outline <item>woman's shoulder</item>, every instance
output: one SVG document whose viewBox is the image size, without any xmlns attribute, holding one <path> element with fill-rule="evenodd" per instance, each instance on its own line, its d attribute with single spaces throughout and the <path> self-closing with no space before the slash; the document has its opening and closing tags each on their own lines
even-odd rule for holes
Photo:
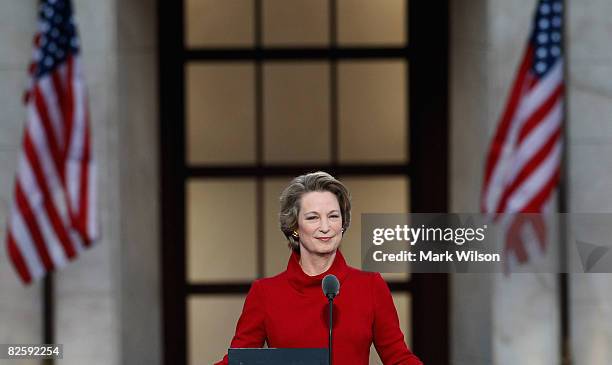
<svg viewBox="0 0 612 365">
<path fill-rule="evenodd" d="M 279 283 L 284 282 L 287 280 L 286 275 L 286 270 L 285 270 L 273 276 L 256 279 L 253 283 L 253 285 L 256 285 L 261 288 L 273 287 L 278 286 Z"/>
</svg>

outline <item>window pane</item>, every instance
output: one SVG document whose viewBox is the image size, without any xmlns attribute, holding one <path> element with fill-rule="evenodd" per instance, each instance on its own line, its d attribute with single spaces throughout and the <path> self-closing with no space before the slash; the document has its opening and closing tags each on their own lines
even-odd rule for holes
<svg viewBox="0 0 612 365">
<path fill-rule="evenodd" d="M 389 45 L 404 46 L 407 40 L 406 37 L 407 18 L 406 20 L 406 0 L 383 0 L 379 1 L 365 0 L 338 0 L 338 42 L 342 45 Z"/>
<path fill-rule="evenodd" d="M 193 365 L 198 364 L 212 364 L 220 360 L 226 354 L 235 331 L 235 327 L 243 306 L 246 295 L 206 295 L 208 296 L 189 297 L 187 303 L 187 321 L 189 350 L 188 359 L 189 364 Z"/>
<path fill-rule="evenodd" d="M 278 46 L 283 45 L 298 46 L 329 45 L 328 0 L 263 0 L 263 41 L 266 46 Z"/>
<path fill-rule="evenodd" d="M 411 323 L 411 295 L 408 293 L 392 293 L 393 299 L 398 315 L 401 329 L 405 337 L 405 340 L 411 350 L 412 350 L 411 332 L 410 333 Z M 382 362 L 376 351 L 374 345 L 372 345 L 370 351 L 370 359 L 369 364 L 375 364 L 379 365 L 383 363 Z"/>
<path fill-rule="evenodd" d="M 339 136 L 340 144 L 339 149 L 341 162 L 369 162 L 402 163 L 406 162 L 408 150 L 407 143 L 408 137 L 407 130 L 406 63 L 402 61 L 354 61 L 339 63 Z"/>
<path fill-rule="evenodd" d="M 412 323 L 411 312 L 411 293 L 394 292 L 396 293 L 392 293 L 393 299 L 396 309 L 398 313 L 400 323 L 400 327 L 405 337 L 406 342 L 410 347 L 412 344 L 412 338 L 411 327 Z"/>
<path fill-rule="evenodd" d="M 275 62 L 264 65 L 264 139 L 265 143 L 264 156 L 266 163 L 305 163 L 328 162 L 330 158 L 329 89 L 329 64 L 320 62 L 313 62 L 305 64 L 293 63 L 279 63 Z"/>
<path fill-rule="evenodd" d="M 254 9 L 252 0 L 185 0 L 185 43 L 187 48 L 208 47 L 220 47 L 253 46 L 253 24 Z"/>
<path fill-rule="evenodd" d="M 361 267 L 361 213 L 407 213 L 409 204 L 409 182 L 407 177 L 388 176 L 383 177 L 354 177 L 340 178 L 350 191 L 352 199 L 351 225 L 342 242 L 341 249 L 350 266 Z M 388 280 L 403 280 L 408 278 L 410 274 L 402 273 L 382 274 Z"/>
<path fill-rule="evenodd" d="M 256 278 L 256 249 L 255 184 L 254 180 L 220 179 L 210 180 L 190 180 L 187 185 L 187 246 L 186 253 L 187 257 L 188 281 L 195 282 L 233 281 L 250 280 Z"/>
<path fill-rule="evenodd" d="M 187 148 L 187 160 L 189 164 L 214 164 L 229 163 L 242 164 L 254 162 L 255 156 L 254 87 L 253 64 L 229 63 L 227 64 L 188 64 L 186 71 L 186 102 L 187 126 L 186 130 Z"/>
<path fill-rule="evenodd" d="M 286 177 L 284 178 L 272 178 L 266 179 L 264 183 L 265 225 L 265 240 L 264 244 L 265 250 L 265 276 L 273 276 L 285 270 L 291 252 L 287 245 L 287 241 L 279 228 L 279 198 L 282 191 L 288 184 L 293 177 Z"/>
</svg>

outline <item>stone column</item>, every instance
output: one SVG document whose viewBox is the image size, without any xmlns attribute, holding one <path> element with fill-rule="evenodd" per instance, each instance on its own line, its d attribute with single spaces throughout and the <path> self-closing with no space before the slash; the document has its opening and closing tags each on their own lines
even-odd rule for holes
<svg viewBox="0 0 612 365">
<path fill-rule="evenodd" d="M 535 1 L 510 2 L 501 0 L 462 1 L 451 1 L 451 98 L 451 209 L 455 212 L 478 212 L 484 164 L 489 144 L 502 112 L 529 34 Z M 500 274 L 464 275 L 452 277 L 451 323 L 452 363 L 456 365 L 465 364 L 514 364 L 518 361 L 531 364 L 558 364 L 558 309 L 556 275 L 513 275 L 507 277 Z"/>
<path fill-rule="evenodd" d="M 37 17 L 37 0 L 23 0 L 19 1 L 3 0 L 0 4 L 0 76 L 0 143 L 0 343 L 6 344 L 25 343 L 40 343 L 42 339 L 42 284 L 35 284 L 25 287 L 21 282 L 7 257 L 5 240 L 8 215 L 13 189 L 18 156 L 21 146 L 22 131 L 25 119 L 25 110 L 22 99 L 27 79 L 27 68 L 32 52 L 32 43 Z M 35 361 L 24 361 L 23 364 L 35 364 Z"/>
<path fill-rule="evenodd" d="M 121 156 L 119 164 L 120 178 L 119 186 L 121 195 L 120 210 L 122 214 L 120 226 L 120 241 L 122 276 L 120 284 L 121 297 L 120 306 L 121 336 L 121 364 L 161 364 L 163 347 L 161 328 L 162 299 L 161 286 L 162 278 L 160 253 L 161 249 L 160 208 L 159 153 L 158 136 L 159 124 L 157 50 L 157 0 L 117 0 L 118 32 L 118 46 L 119 152 Z"/>
<path fill-rule="evenodd" d="M 486 102 L 489 91 L 487 69 L 490 52 L 487 16 L 489 0 L 466 1 L 456 0 L 449 2 L 451 6 L 450 66 L 450 149 L 450 211 L 455 212 L 478 212 L 478 204 L 482 157 L 486 150 L 486 132 L 489 128 L 490 120 L 489 104 Z M 488 275 L 463 274 L 451 276 L 451 298 L 450 302 L 451 334 L 451 363 L 455 365 L 484 365 L 493 363 L 493 336 L 492 278 Z"/>
<path fill-rule="evenodd" d="M 161 364 L 161 277 L 159 261 L 159 221 L 157 72 L 155 0 L 133 0 L 109 1 L 75 0 L 74 4 L 81 34 L 83 59 L 89 91 L 96 157 L 99 165 L 99 202 L 102 238 L 97 244 L 59 274 L 57 278 L 57 342 L 65 344 L 65 364 Z"/>
<path fill-rule="evenodd" d="M 570 211 L 580 213 L 612 213 L 612 115 L 612 46 L 610 42 L 612 27 L 609 16 L 612 12 L 612 3 L 604 0 L 575 0 L 567 2 L 569 60 L 568 61 L 569 81 L 568 95 L 570 176 L 569 181 Z M 585 364 L 602 365 L 612 363 L 612 291 L 612 274 L 574 274 L 571 278 L 571 304 L 570 308 L 572 344 L 574 364 Z M 592 242 L 609 246 L 611 242 Z"/>
<path fill-rule="evenodd" d="M 120 285 L 122 273 L 121 263 L 120 224 L 123 213 L 120 208 L 119 140 L 118 100 L 117 11 L 116 1 L 75 0 L 73 4 L 81 43 L 81 52 L 85 80 L 88 90 L 95 158 L 98 166 L 98 210 L 101 238 L 93 247 L 81 253 L 80 257 L 56 274 L 56 342 L 64 344 L 64 364 L 119 364 L 121 340 L 120 303 L 121 296 Z"/>
</svg>

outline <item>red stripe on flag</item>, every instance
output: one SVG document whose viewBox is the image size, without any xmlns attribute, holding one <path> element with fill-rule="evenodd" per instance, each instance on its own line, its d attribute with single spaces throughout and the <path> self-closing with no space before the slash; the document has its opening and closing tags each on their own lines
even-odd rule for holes
<svg viewBox="0 0 612 365">
<path fill-rule="evenodd" d="M 560 126 L 548 139 L 544 145 L 538 151 L 525 165 L 513 181 L 505 190 L 503 196 L 497 209 L 496 208 L 496 213 L 504 213 L 506 210 L 508 201 L 510 197 L 522 185 L 550 154 L 558 140 L 560 139 L 562 131 Z"/>
<path fill-rule="evenodd" d="M 72 138 L 72 134 L 74 122 L 75 109 L 75 105 L 73 81 L 77 76 L 73 74 L 75 70 L 74 65 L 74 57 L 69 56 L 66 63 L 67 70 L 66 75 L 65 104 L 61 107 L 66 109 L 64 116 L 65 140 L 63 155 L 65 162 L 67 159 L 70 147 L 70 142 Z"/>
<path fill-rule="evenodd" d="M 523 221 L 522 216 L 515 217 L 512 218 L 512 222 L 510 226 L 507 231 L 506 243 L 505 250 L 505 256 L 508 256 L 509 253 L 513 253 L 516 257 L 519 263 L 523 263 L 527 261 L 528 257 L 526 249 L 524 245 L 522 234 L 523 225 Z"/>
<path fill-rule="evenodd" d="M 521 211 L 523 213 L 529 213 L 538 212 L 544 203 L 548 200 L 558 183 L 560 178 L 560 167 L 558 167 L 554 173 L 549 179 L 543 186 L 541 190 L 534 197 Z"/>
<path fill-rule="evenodd" d="M 7 238 L 7 248 L 8 254 L 17 271 L 23 282 L 27 284 L 32 281 L 32 276 L 19 249 L 16 244 L 11 232 L 9 230 Z"/>
<path fill-rule="evenodd" d="M 529 216 L 541 250 L 545 250 L 547 243 L 547 235 L 546 224 L 542 215 L 540 213 L 535 215 L 531 215 Z"/>
<path fill-rule="evenodd" d="M 530 92 L 535 86 L 539 84 L 540 80 L 540 79 L 536 77 L 535 78 L 531 72 L 526 79 L 525 84 L 525 92 Z"/>
<path fill-rule="evenodd" d="M 60 112 L 61 118 L 61 125 L 65 121 L 69 112 L 65 93 L 65 89 L 60 78 L 60 72 L 56 72 L 51 75 L 51 83 L 53 87 L 54 92 L 57 98 L 57 102 L 58 108 Z M 61 131 L 62 133 L 61 137 L 64 142 L 59 148 L 62 161 L 64 161 L 64 157 L 67 141 L 65 134 L 65 129 L 62 125 Z M 63 175 L 64 173 L 63 171 L 59 172 Z"/>
<path fill-rule="evenodd" d="M 33 39 L 33 44 L 35 48 L 39 48 L 40 46 L 41 34 L 40 32 L 36 32 Z"/>
<path fill-rule="evenodd" d="M 89 236 L 87 229 L 88 215 L 88 202 L 89 174 L 90 152 L 90 127 L 88 117 L 87 118 L 88 113 L 85 113 L 87 119 L 85 120 L 84 147 L 83 155 L 81 163 L 81 170 L 80 193 L 79 200 L 80 198 L 79 215 L 79 229 L 81 230 L 85 245 L 89 246 L 90 243 Z"/>
<path fill-rule="evenodd" d="M 37 68 L 38 64 L 34 62 L 32 62 L 28 67 L 28 74 L 31 76 L 35 73 Z"/>
<path fill-rule="evenodd" d="M 32 169 L 36 179 L 36 182 L 43 196 L 43 202 L 45 210 L 60 241 L 67 257 L 71 259 L 76 255 L 76 251 L 66 229 L 66 228 L 53 202 L 53 198 L 47 185 L 42 167 L 36 154 L 35 149 L 28 131 L 26 131 L 24 142 L 24 149 L 29 163 Z"/>
<path fill-rule="evenodd" d="M 510 127 L 518 106 L 519 102 L 524 91 L 526 75 L 528 75 L 531 65 L 531 61 L 533 54 L 533 49 L 528 46 L 522 61 L 521 66 L 510 95 L 510 99 L 506 107 L 501 121 L 491 145 L 485 168 L 484 184 L 482 204 L 482 210 L 485 211 L 485 195 L 489 188 L 490 179 L 494 169 L 498 162 L 502 151 L 505 144 Z"/>
<path fill-rule="evenodd" d="M 525 244 L 524 229 L 531 225 L 538 241 L 538 246 L 543 250 L 545 249 L 547 242 L 547 236 L 546 225 L 542 216 L 539 214 L 528 215 L 518 214 L 512 217 L 511 223 L 506 232 L 506 238 L 505 255 L 514 254 L 519 263 L 524 263 L 529 259 Z"/>
<path fill-rule="evenodd" d="M 64 186 L 65 186 L 64 176 L 62 175 L 63 167 L 62 169 L 61 150 L 56 139 L 52 124 L 49 117 L 45 103 L 45 99 L 38 85 L 34 87 L 34 98 L 36 109 L 42 124 L 45 135 L 45 140 L 47 141 L 52 158 L 54 162 L 56 171 Z"/>
<path fill-rule="evenodd" d="M 35 216 L 26 198 L 19 181 L 17 181 L 15 187 L 15 198 L 17 206 L 23 217 L 23 220 L 27 227 L 34 241 L 38 253 L 47 271 L 51 271 L 54 269 L 54 265 L 51 259 L 42 234 L 39 227 Z"/>
<path fill-rule="evenodd" d="M 564 90 L 563 84 L 560 84 L 549 96 L 546 100 L 525 122 L 521 128 L 519 132 L 516 145 L 520 145 L 529 134 L 544 118 L 551 111 L 563 94 Z"/>
</svg>

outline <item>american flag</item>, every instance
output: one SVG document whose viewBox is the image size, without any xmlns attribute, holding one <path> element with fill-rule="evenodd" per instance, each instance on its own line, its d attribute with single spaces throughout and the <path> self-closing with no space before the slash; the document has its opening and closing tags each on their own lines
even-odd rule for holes
<svg viewBox="0 0 612 365">
<path fill-rule="evenodd" d="M 90 246 L 97 236 L 95 201 L 96 194 L 94 161 L 92 155 L 92 144 L 88 105 L 79 52 L 79 42 L 70 0 L 44 0 L 40 3 L 38 30 L 35 35 L 33 58 L 29 68 L 30 82 L 25 94 L 26 118 L 21 152 L 19 158 L 6 238 L 8 254 L 18 274 L 25 283 L 29 283 L 63 266 L 70 260 L 74 259 L 83 248 Z"/>
<path fill-rule="evenodd" d="M 563 0 L 539 0 L 537 6 L 527 47 L 510 93 L 506 107 L 491 144 L 485 168 L 481 202 L 481 210 L 497 217 L 504 212 L 510 221 L 506 223 L 506 240 L 505 251 L 511 262 L 523 263 L 529 259 L 528 248 L 521 232 L 529 225 L 534 232 L 540 249 L 546 248 L 546 227 L 541 216 L 516 215 L 512 213 L 541 213 L 549 203 L 560 178 L 564 109 L 564 90 L 562 40 Z"/>
</svg>

